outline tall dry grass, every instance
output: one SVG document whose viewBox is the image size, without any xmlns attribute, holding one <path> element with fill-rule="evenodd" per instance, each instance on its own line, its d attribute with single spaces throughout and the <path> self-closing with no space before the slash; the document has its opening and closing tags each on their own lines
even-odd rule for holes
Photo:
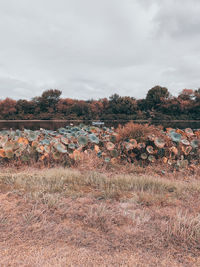
<svg viewBox="0 0 200 267">
<path fill-rule="evenodd" d="M 135 173 L 129 174 L 93 171 L 64 168 L 53 168 L 40 170 L 29 169 L 15 173 L 12 169 L 0 173 L 0 198 L 2 211 L 0 215 L 0 239 L 5 241 L 0 243 L 0 247 L 7 248 L 1 251 L 8 258 L 7 262 L 11 262 L 11 253 L 7 255 L 6 250 L 16 250 L 16 246 L 21 242 L 26 246 L 24 253 L 31 250 L 28 246 L 40 243 L 43 247 L 47 247 L 51 244 L 58 248 L 62 244 L 73 247 L 73 250 L 90 248 L 90 252 L 97 251 L 104 256 L 113 252 L 126 253 L 130 256 L 138 247 L 143 256 L 148 255 L 148 260 L 144 262 L 143 266 L 148 266 L 150 254 L 152 260 L 161 256 L 169 255 L 179 263 L 183 263 L 183 256 L 187 258 L 191 252 L 193 256 L 192 260 L 196 259 L 199 252 L 200 232 L 199 204 L 200 200 L 199 193 L 200 183 L 198 179 L 192 180 L 186 179 L 178 180 L 176 176 L 156 176 L 152 174 L 140 174 Z M 184 266 L 192 266 L 189 261 L 184 260 Z M 157 260 L 157 266 L 163 266 Z M 169 262 L 165 260 L 166 266 L 169 266 Z M 1 257 L 0 264 L 5 262 Z M 112 266 L 121 266 L 116 264 Z"/>
<path fill-rule="evenodd" d="M 114 198 L 118 199 L 123 198 L 124 195 L 129 194 L 129 197 L 135 193 L 140 193 L 140 198 L 151 196 L 155 197 L 160 195 L 164 196 L 167 194 L 174 197 L 181 197 L 188 192 L 199 192 L 200 188 L 200 183 L 196 181 L 189 183 L 174 180 L 161 177 L 154 177 L 153 175 L 143 174 L 139 175 L 135 174 L 120 174 L 100 173 L 96 171 L 86 171 L 82 172 L 77 170 L 59 167 L 61 168 L 57 168 L 40 170 L 33 170 L 16 173 L 4 173 L 0 174 L 0 183 L 3 183 L 9 186 L 14 190 L 23 190 L 30 193 L 36 197 L 43 196 L 43 202 L 51 202 L 51 194 L 54 194 L 56 201 L 63 195 L 83 195 L 87 192 L 92 195 L 103 198 Z"/>
<path fill-rule="evenodd" d="M 116 131 L 118 134 L 117 140 L 120 141 L 128 139 L 135 139 L 139 142 L 142 142 L 148 139 L 148 135 L 156 134 L 154 135 L 159 136 L 161 135 L 161 130 L 156 127 L 152 125 L 146 124 L 138 124 L 131 121 L 123 126 L 119 125 L 119 126 L 116 130 Z"/>
<path fill-rule="evenodd" d="M 195 214 L 197 215 L 190 214 L 186 211 L 181 210 L 177 210 L 175 216 L 171 216 L 166 225 L 165 233 L 167 237 L 168 240 L 180 243 L 182 242 L 184 243 L 195 244 L 199 244 L 200 240 L 200 214 Z"/>
</svg>

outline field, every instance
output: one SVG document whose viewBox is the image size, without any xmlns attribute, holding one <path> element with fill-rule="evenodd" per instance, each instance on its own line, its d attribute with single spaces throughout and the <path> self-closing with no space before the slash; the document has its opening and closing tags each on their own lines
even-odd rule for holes
<svg viewBox="0 0 200 267">
<path fill-rule="evenodd" d="M 144 267 L 153 266 L 200 266 L 200 204 L 199 131 L 194 132 L 190 129 L 181 130 L 167 129 L 166 131 L 152 126 L 129 123 L 125 127 L 120 127 L 115 131 L 109 128 L 101 129 L 94 127 L 79 127 L 63 128 L 56 132 L 43 130 L 37 131 L 4 131 L 0 133 L 0 162 L 1 166 L 0 181 L 0 266 L 133 266 Z"/>
<path fill-rule="evenodd" d="M 0 226 L 0 266 L 170 266 L 200 266 L 200 248 L 199 244 L 200 238 L 200 183 L 198 174 L 189 176 L 185 173 L 170 174 L 163 176 L 158 175 L 155 170 L 129 169 L 124 168 L 122 175 L 112 170 L 88 171 L 82 169 L 58 168 L 39 170 L 28 168 L 16 171 L 5 168 L 0 174 L 0 200 L 1 205 Z"/>
</svg>

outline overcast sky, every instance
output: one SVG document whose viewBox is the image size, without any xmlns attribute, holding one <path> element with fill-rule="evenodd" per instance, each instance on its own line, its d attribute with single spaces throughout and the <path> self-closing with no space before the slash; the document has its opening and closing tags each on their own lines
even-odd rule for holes
<svg viewBox="0 0 200 267">
<path fill-rule="evenodd" d="M 0 99 L 8 97 L 16 99 L 30 99 L 35 96 L 39 96 L 45 89 L 60 89 L 63 93 L 62 97 L 67 97 L 79 99 L 86 99 L 108 97 L 116 92 L 123 96 L 127 95 L 139 98 L 144 98 L 148 90 L 156 85 L 166 86 L 173 95 L 177 95 L 183 88 L 191 88 L 196 89 L 200 87 L 200 0 L 194 0 L 52 0 L 0 0 Z"/>
</svg>

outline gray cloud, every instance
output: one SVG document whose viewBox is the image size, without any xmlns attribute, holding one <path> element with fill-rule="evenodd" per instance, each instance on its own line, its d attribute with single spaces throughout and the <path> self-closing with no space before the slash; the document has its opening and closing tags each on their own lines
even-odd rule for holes
<svg viewBox="0 0 200 267">
<path fill-rule="evenodd" d="M 185 39 L 192 38 L 199 38 L 200 33 L 199 29 L 200 23 L 200 15 L 199 17 L 200 9 L 200 4 L 198 0 L 187 1 L 187 0 L 169 0 L 162 3 L 163 4 L 158 4 L 159 9 L 157 15 L 156 13 L 155 19 L 159 25 L 159 34 L 168 34 L 172 37 L 176 39 L 181 38 Z"/>
<path fill-rule="evenodd" d="M 100 0 L 56 0 L 31 1 L 27 0 L 9 0 L 0 2 L 0 83 L 0 98 L 11 97 L 16 99 L 21 98 L 30 98 L 40 94 L 44 89 L 57 88 L 63 90 L 63 97 L 69 97 L 83 99 L 107 97 L 114 93 L 133 96 L 137 98 L 145 97 L 149 88 L 159 84 L 167 87 L 174 96 L 184 88 L 198 88 L 200 84 L 199 72 L 200 68 L 200 49 L 199 45 L 200 39 L 199 29 L 200 25 L 200 2 L 196 0 L 170 0 L 166 1 L 150 0 Z"/>
</svg>

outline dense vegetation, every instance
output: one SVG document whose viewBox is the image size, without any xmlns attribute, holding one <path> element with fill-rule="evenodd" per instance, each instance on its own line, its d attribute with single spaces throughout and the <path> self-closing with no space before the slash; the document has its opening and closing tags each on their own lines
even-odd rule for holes
<svg viewBox="0 0 200 267">
<path fill-rule="evenodd" d="M 124 127 L 120 126 L 115 130 L 111 128 L 104 127 L 101 129 L 97 127 L 80 125 L 75 127 L 67 126 L 56 131 L 42 129 L 35 131 L 28 130 L 20 131 L 6 130 L 0 132 L 0 164 L 14 163 L 21 164 L 26 163 L 34 165 L 34 163 L 39 162 L 44 166 L 53 166 L 58 165 L 69 166 L 81 161 L 86 162 L 90 158 L 97 162 L 116 164 L 125 163 L 131 163 L 142 166 L 146 166 L 150 164 L 164 164 L 171 166 L 172 170 L 187 169 L 195 169 L 200 160 L 199 154 L 200 134 L 199 130 L 194 132 L 189 128 L 183 130 L 168 128 L 164 131 L 154 126 L 136 124 L 129 122 Z"/>
<path fill-rule="evenodd" d="M 149 90 L 145 99 L 137 99 L 127 96 L 120 96 L 116 94 L 112 95 L 109 99 L 105 98 L 97 100 L 88 100 L 86 101 L 60 97 L 62 93 L 60 90 L 48 90 L 43 92 L 41 96 L 28 100 L 21 99 L 17 101 L 9 98 L 0 101 L 0 120 L 33 119 L 61 119 L 74 120 L 78 119 L 93 120 L 105 120 L 124 119 L 129 120 L 144 119 L 169 120 L 173 119 L 186 120 L 200 120 L 200 90 L 185 89 L 176 97 L 171 96 L 167 88 L 159 86 L 156 86 Z"/>
</svg>

